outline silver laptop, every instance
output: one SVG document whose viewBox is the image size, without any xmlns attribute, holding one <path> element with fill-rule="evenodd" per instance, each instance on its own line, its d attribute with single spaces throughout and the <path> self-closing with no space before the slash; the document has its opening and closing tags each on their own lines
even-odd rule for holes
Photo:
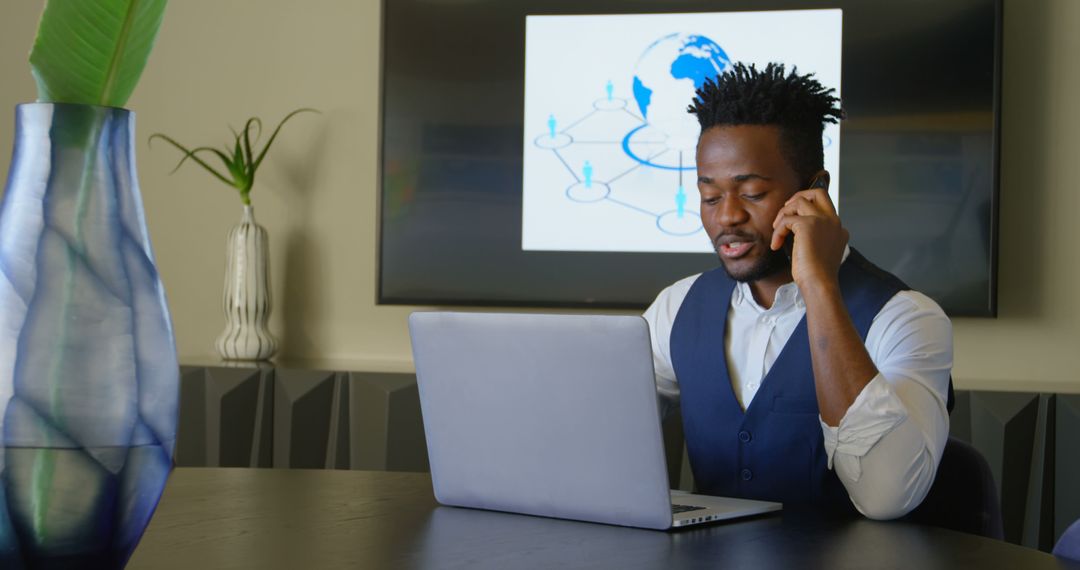
<svg viewBox="0 0 1080 570">
<path fill-rule="evenodd" d="M 435 497 L 442 504 L 662 530 L 780 510 L 778 503 L 671 492 L 668 481 L 647 323 L 638 316 L 623 316 L 420 312 L 411 314 L 409 323 Z"/>
</svg>

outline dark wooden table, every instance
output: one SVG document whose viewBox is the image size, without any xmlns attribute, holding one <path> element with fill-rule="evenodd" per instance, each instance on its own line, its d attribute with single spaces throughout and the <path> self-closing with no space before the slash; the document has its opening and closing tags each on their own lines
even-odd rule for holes
<svg viewBox="0 0 1080 570">
<path fill-rule="evenodd" d="M 680 531 L 662 532 L 437 506 L 426 474 L 321 470 L 182 468 L 174 470 L 155 516 L 127 568 L 180 569 L 481 568 L 671 568 L 694 567 L 739 568 L 859 568 L 1003 568 L 1033 570 L 1043 568 L 1080 568 L 1042 552 L 958 532 L 909 524 L 830 519 L 788 509 L 779 514 Z"/>
</svg>

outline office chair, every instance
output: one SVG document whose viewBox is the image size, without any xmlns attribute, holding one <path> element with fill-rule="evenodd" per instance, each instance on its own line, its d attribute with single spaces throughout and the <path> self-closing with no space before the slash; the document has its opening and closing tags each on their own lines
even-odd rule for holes
<svg viewBox="0 0 1080 570">
<path fill-rule="evenodd" d="M 1055 556 L 1075 561 L 1080 562 L 1080 519 L 1072 523 L 1061 536 L 1057 542 L 1052 552 Z"/>
<path fill-rule="evenodd" d="M 965 532 L 999 540 L 1003 540 L 1003 524 L 998 494 L 988 462 L 975 448 L 950 436 L 947 441 L 935 479 L 923 503 L 906 516 L 904 520 Z"/>
</svg>

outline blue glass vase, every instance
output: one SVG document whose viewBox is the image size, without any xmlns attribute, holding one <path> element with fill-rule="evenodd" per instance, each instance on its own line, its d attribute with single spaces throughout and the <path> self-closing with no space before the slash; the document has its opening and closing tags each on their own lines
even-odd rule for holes
<svg viewBox="0 0 1080 570">
<path fill-rule="evenodd" d="M 171 470 L 177 423 L 179 373 L 173 331 L 162 284 L 155 265 L 138 188 L 134 156 L 134 114 L 124 109 L 62 104 L 25 104 L 17 107 L 14 152 L 0 212 L 0 439 L 0 568 L 123 568 L 149 521 Z"/>
</svg>

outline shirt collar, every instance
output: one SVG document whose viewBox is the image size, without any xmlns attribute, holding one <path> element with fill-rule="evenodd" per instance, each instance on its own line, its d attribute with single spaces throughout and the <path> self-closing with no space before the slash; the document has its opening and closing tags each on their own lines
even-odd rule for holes
<svg viewBox="0 0 1080 570">
<path fill-rule="evenodd" d="M 733 293 L 732 304 L 750 307 L 759 312 L 768 312 L 773 313 L 782 312 L 792 307 L 798 310 L 805 310 L 805 304 L 796 284 L 792 282 L 784 284 L 777 289 L 772 307 L 768 310 L 759 305 L 754 298 L 748 283 L 744 282 L 738 282 Z M 850 254 L 850 247 L 846 244 L 842 256 L 841 265 L 847 260 Z"/>
</svg>

